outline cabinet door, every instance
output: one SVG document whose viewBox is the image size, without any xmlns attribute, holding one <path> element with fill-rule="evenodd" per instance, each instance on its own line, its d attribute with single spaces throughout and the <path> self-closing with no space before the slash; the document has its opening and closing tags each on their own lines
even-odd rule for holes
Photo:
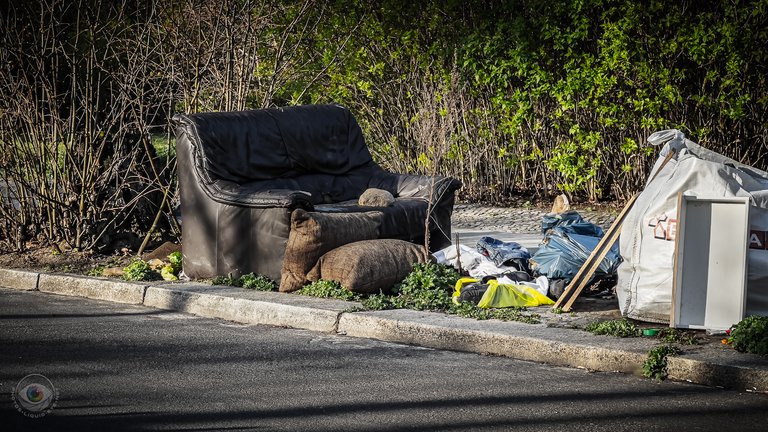
<svg viewBox="0 0 768 432">
<path fill-rule="evenodd" d="M 714 331 L 723 331 L 742 320 L 745 312 L 747 267 L 749 198 L 714 198 L 685 195 L 681 193 L 678 200 L 678 210 L 673 290 L 673 304 L 670 323 L 671 327 L 703 329 Z"/>
</svg>

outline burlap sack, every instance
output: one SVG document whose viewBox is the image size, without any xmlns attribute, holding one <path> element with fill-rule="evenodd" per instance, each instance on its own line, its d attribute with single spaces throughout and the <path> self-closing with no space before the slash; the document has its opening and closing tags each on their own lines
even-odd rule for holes
<svg viewBox="0 0 768 432">
<path fill-rule="evenodd" d="M 373 294 L 389 292 L 395 284 L 400 282 L 411 272 L 413 264 L 424 262 L 425 258 L 424 247 L 401 240 L 387 239 L 360 241 L 339 247 L 323 255 L 307 276 L 308 281 L 315 281 L 320 279 L 336 281 L 351 291 L 359 293 Z"/>
<path fill-rule="evenodd" d="M 283 292 L 291 292 L 299 289 L 307 282 L 306 275 L 322 255 L 340 246 L 357 241 L 377 238 L 382 216 L 381 212 L 345 213 L 328 213 L 308 212 L 298 208 L 292 213 L 291 222 L 291 228 L 288 239 L 281 272 L 281 280 L 279 290 Z"/>
</svg>

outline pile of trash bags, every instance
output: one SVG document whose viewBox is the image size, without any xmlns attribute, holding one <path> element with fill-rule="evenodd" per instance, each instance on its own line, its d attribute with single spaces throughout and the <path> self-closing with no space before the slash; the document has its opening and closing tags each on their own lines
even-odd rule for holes
<svg viewBox="0 0 768 432">
<path fill-rule="evenodd" d="M 546 276 L 551 282 L 551 294 L 553 298 L 559 297 L 567 285 L 575 276 L 581 267 L 595 248 L 604 234 L 603 230 L 597 225 L 587 221 L 576 211 L 569 211 L 561 214 L 544 216 L 542 222 L 542 233 L 544 237 L 540 247 L 531 259 L 531 267 L 535 273 Z M 591 283 L 601 280 L 606 281 L 610 285 L 615 284 L 617 270 L 622 260 L 619 251 L 618 242 L 612 246 L 594 274 Z"/>
<path fill-rule="evenodd" d="M 506 242 L 490 237 L 481 237 L 474 249 L 464 245 L 450 246 L 435 253 L 434 257 L 438 263 L 451 265 L 469 276 L 458 280 L 453 297 L 455 303 L 470 302 L 484 308 L 519 306 L 535 306 L 553 304 L 593 251 L 604 234 L 602 228 L 585 220 L 577 211 L 568 211 L 563 213 L 546 215 L 542 220 L 542 233 L 544 237 L 533 257 L 525 247 L 515 242 Z M 617 243 L 610 250 L 593 276 L 592 283 L 599 281 L 615 284 L 616 273 L 621 260 Z"/>
</svg>

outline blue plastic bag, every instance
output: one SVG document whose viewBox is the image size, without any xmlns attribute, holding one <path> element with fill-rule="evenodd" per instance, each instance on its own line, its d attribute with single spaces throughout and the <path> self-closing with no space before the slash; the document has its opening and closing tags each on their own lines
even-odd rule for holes
<svg viewBox="0 0 768 432">
<path fill-rule="evenodd" d="M 545 276 L 550 279 L 561 279 L 572 280 L 599 242 L 604 233 L 600 227 L 592 223 L 585 221 L 577 212 L 569 212 L 577 215 L 563 220 L 562 224 L 549 227 L 542 243 L 530 261 L 532 270 L 537 274 Z M 618 244 L 616 242 L 608 252 L 596 271 L 594 277 L 610 276 L 615 274 L 621 261 Z"/>
</svg>

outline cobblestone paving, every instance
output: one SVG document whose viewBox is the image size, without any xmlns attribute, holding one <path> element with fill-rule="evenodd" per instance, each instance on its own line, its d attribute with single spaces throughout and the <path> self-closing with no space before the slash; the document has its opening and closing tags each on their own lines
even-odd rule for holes
<svg viewBox="0 0 768 432">
<path fill-rule="evenodd" d="M 452 221 L 452 227 L 456 229 L 469 229 L 489 231 L 499 231 L 515 233 L 539 233 L 541 229 L 541 219 L 547 212 L 537 208 L 507 207 L 495 207 L 476 204 L 459 203 L 454 206 Z M 616 212 L 585 210 L 575 208 L 584 218 L 607 229 L 616 217 Z"/>
</svg>

